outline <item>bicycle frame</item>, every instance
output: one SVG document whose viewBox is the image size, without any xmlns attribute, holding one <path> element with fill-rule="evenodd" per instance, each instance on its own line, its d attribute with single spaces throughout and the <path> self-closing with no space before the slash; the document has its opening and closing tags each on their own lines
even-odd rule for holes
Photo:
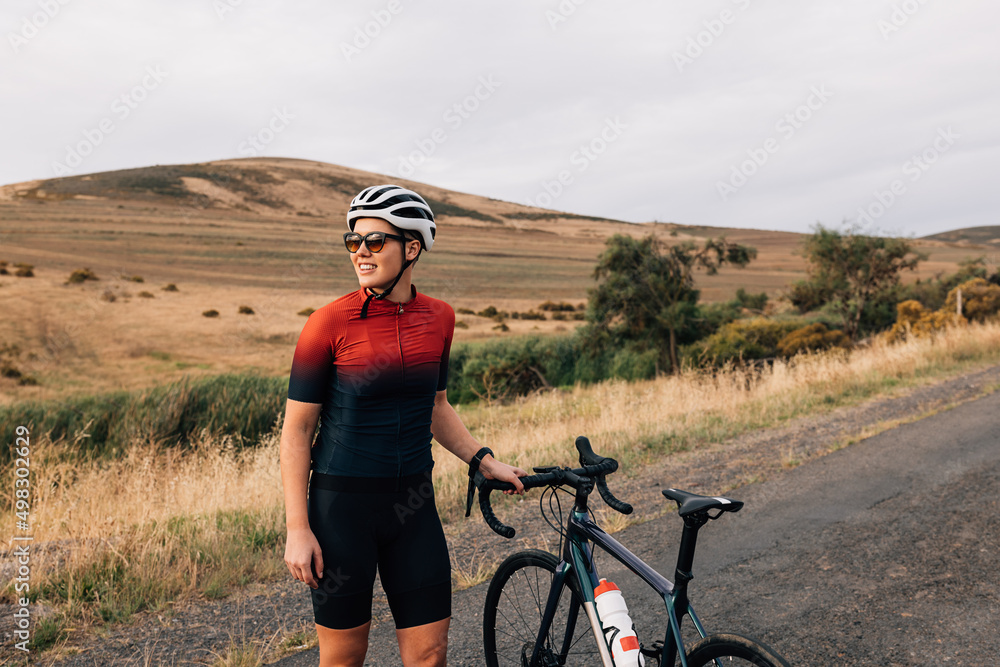
<svg viewBox="0 0 1000 667">
<path fill-rule="evenodd" d="M 686 521 L 678 558 L 676 585 L 664 577 L 603 530 L 592 520 L 587 512 L 574 507 L 567 522 L 568 536 L 563 549 L 562 559 L 554 575 L 540 629 L 529 665 L 537 665 L 540 651 L 554 617 L 560 594 L 567 577 L 575 575 L 583 598 L 583 605 L 596 639 L 604 667 L 614 667 L 597 614 L 593 591 L 599 583 L 590 543 L 604 550 L 657 591 L 664 601 L 669 623 L 664 638 L 660 666 L 672 667 L 679 654 L 682 667 L 687 666 L 680 626 L 684 615 L 688 614 L 701 638 L 707 634 L 687 598 L 687 583 L 692 578 L 690 572 L 697 532 L 703 522 Z M 571 595 L 567 632 L 559 651 L 563 660 L 572 639 L 571 634 L 577 620 L 579 605 Z"/>
</svg>

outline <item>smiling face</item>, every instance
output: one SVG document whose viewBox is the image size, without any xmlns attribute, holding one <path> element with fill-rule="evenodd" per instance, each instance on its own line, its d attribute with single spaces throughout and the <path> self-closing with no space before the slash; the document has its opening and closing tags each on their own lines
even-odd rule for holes
<svg viewBox="0 0 1000 667">
<path fill-rule="evenodd" d="M 419 252 L 420 245 L 418 241 L 407 242 L 405 248 L 402 242 L 394 239 L 386 239 L 385 245 L 379 253 L 371 253 L 366 244 L 362 244 L 359 250 L 350 256 L 361 287 L 381 292 L 395 279 L 403 264 L 404 258 L 415 259 Z M 361 218 L 355 221 L 354 231 L 363 236 L 371 232 L 378 231 L 393 234 L 400 233 L 386 221 L 376 218 Z"/>
</svg>

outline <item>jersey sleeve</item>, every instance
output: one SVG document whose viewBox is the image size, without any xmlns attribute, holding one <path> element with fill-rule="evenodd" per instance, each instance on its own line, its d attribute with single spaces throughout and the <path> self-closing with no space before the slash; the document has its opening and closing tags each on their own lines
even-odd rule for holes
<svg viewBox="0 0 1000 667">
<path fill-rule="evenodd" d="M 450 350 L 454 334 L 455 314 L 453 308 L 447 307 L 443 321 L 444 342 L 442 351 L 438 382 L 437 387 L 437 391 L 444 391 L 447 387 L 448 373 L 450 354 Z"/>
<path fill-rule="evenodd" d="M 288 399 L 308 403 L 322 403 L 330 380 L 331 375 L 334 371 L 333 332 L 325 319 L 315 312 L 307 321 L 298 339 L 293 358 L 288 387 Z"/>
</svg>

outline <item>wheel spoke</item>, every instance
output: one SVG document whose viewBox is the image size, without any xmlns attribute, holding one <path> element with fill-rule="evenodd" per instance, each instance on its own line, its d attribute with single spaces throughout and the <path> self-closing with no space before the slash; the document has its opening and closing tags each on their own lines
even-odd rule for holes
<svg viewBox="0 0 1000 667">
<path fill-rule="evenodd" d="M 507 666 L 519 667 L 531 651 L 540 630 L 558 560 L 554 555 L 540 551 L 529 551 L 512 556 L 500 566 L 490 586 L 484 616 L 484 641 L 487 667 Z M 542 652 L 543 659 L 550 661 L 562 652 L 566 642 L 564 664 L 568 667 L 593 665 L 597 649 L 588 618 L 578 605 L 573 629 L 567 634 L 571 606 L 575 598 L 571 588 L 571 581 L 567 580 L 560 593 L 552 622 L 545 636 Z"/>
</svg>

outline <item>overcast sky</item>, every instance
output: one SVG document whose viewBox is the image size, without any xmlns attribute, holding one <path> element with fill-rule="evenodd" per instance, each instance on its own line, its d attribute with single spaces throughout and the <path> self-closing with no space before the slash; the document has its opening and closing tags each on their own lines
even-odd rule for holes
<svg viewBox="0 0 1000 667">
<path fill-rule="evenodd" d="M 616 219 L 807 231 L 818 221 L 830 226 L 849 221 L 871 232 L 918 236 L 961 227 L 998 224 L 1000 145 L 1000 5 L 974 0 L 703 1 L 513 0 L 498 1 L 372 0 L 353 2 L 226 0 L 5 0 L 0 11 L 0 88 L 3 92 L 0 184 L 115 169 L 261 155 L 305 158 L 364 169 L 485 196 Z"/>
</svg>

